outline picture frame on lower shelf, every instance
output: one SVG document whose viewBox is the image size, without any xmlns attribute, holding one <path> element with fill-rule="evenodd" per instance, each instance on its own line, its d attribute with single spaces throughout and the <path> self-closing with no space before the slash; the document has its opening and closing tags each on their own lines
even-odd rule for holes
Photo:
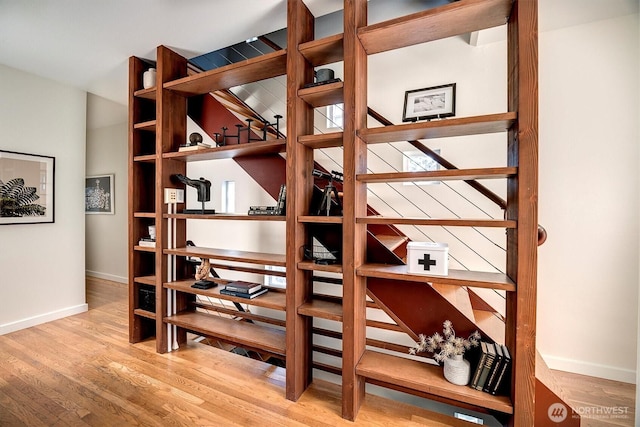
<svg viewBox="0 0 640 427">
<path fill-rule="evenodd" d="M 54 223 L 54 191 L 55 157 L 16 152 L 0 150 L 0 224 L 19 224 Z"/>
<path fill-rule="evenodd" d="M 406 91 L 405 96 L 402 122 L 414 122 L 420 120 L 428 120 L 455 116 L 455 107 L 456 83 L 449 84 L 414 90 Z"/>
<path fill-rule="evenodd" d="M 101 175 L 87 176 L 85 180 L 85 214 L 114 214 L 114 174 L 105 174 Z"/>
</svg>

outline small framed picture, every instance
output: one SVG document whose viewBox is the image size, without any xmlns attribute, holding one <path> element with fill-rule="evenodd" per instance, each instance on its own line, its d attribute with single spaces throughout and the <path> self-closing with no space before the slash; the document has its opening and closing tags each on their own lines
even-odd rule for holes
<svg viewBox="0 0 640 427">
<path fill-rule="evenodd" d="M 85 182 L 85 214 L 114 214 L 114 173 L 105 175 L 87 176 Z"/>
<path fill-rule="evenodd" d="M 408 91 L 405 92 L 405 98 L 403 116 L 403 122 L 408 122 L 455 116 L 455 97 L 456 83 Z"/>
<path fill-rule="evenodd" d="M 54 223 L 54 181 L 55 157 L 5 151 L 0 150 L 0 224 L 19 224 Z"/>
</svg>

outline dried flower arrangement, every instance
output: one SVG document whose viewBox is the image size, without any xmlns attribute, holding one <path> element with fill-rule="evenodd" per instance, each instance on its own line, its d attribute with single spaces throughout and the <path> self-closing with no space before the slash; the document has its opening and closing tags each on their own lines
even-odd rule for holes
<svg viewBox="0 0 640 427">
<path fill-rule="evenodd" d="M 409 353 L 413 355 L 422 352 L 429 352 L 434 354 L 434 359 L 439 362 L 442 362 L 449 357 L 455 355 L 462 355 L 472 347 L 478 346 L 481 338 L 481 334 L 477 331 L 473 332 L 467 339 L 456 337 L 451 320 L 445 320 L 443 323 L 443 335 L 436 333 L 428 337 L 423 334 L 419 334 L 419 341 L 416 345 L 409 349 Z"/>
</svg>

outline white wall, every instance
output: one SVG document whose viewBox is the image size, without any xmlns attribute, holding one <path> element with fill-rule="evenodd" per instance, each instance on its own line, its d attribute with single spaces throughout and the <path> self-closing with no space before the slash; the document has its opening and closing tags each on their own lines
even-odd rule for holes
<svg viewBox="0 0 640 427">
<path fill-rule="evenodd" d="M 601 377 L 634 382 L 636 365 L 638 298 L 638 157 L 638 72 L 638 14 L 540 34 L 540 221 L 549 233 L 549 238 L 539 251 L 538 347 L 551 367 Z"/>
<path fill-rule="evenodd" d="M 126 283 L 128 279 L 128 237 L 127 233 L 128 173 L 127 162 L 128 150 L 127 127 L 127 107 L 94 95 L 89 94 L 87 104 L 88 125 L 87 134 L 86 175 L 114 174 L 114 187 L 115 199 L 113 215 L 94 214 L 86 215 L 86 271 L 89 275 L 119 282 Z"/>
<path fill-rule="evenodd" d="M 86 92 L 0 65 L 0 149 L 55 157 L 55 224 L 0 225 L 0 335 L 86 310 L 84 270 L 84 197 L 85 131 Z"/>
</svg>

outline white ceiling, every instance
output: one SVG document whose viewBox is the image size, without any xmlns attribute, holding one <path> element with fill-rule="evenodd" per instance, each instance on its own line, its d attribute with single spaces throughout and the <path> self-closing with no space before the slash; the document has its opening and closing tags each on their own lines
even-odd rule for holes
<svg viewBox="0 0 640 427">
<path fill-rule="evenodd" d="M 0 64 L 21 70 L 70 85 L 122 104 L 126 104 L 127 76 L 127 58 L 132 55 L 154 59 L 156 45 L 163 44 L 186 56 L 191 57 L 231 45 L 248 38 L 278 30 L 286 26 L 286 0 L 88 0 L 0 0 Z M 540 30 L 544 31 L 638 12 L 638 0 L 539 0 Z M 304 0 L 314 15 L 320 16 L 342 8 L 342 0 Z M 392 1 L 425 1 L 421 0 L 387 0 Z"/>
</svg>

